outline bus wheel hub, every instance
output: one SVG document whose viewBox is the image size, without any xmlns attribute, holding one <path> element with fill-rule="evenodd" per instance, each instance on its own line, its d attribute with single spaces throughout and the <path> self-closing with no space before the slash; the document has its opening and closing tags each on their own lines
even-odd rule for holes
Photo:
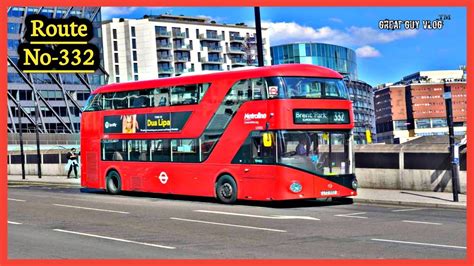
<svg viewBox="0 0 474 266">
<path fill-rule="evenodd" d="M 223 197 L 230 198 L 232 195 L 233 189 L 232 191 L 232 186 L 230 184 L 226 183 L 221 186 L 221 188 L 220 192 Z"/>
</svg>

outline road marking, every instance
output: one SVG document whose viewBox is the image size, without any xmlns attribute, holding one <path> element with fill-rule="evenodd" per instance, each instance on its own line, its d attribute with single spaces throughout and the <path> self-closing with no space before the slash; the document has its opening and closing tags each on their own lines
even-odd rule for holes
<svg viewBox="0 0 474 266">
<path fill-rule="evenodd" d="M 358 213 L 342 214 L 336 215 L 334 216 L 340 217 L 357 218 L 363 219 L 367 219 L 369 217 L 360 216 L 356 216 L 362 214 L 366 214 L 366 212 L 360 212 Z"/>
<path fill-rule="evenodd" d="M 280 232 L 284 233 L 288 231 L 276 229 L 264 228 L 248 226 L 232 224 L 219 223 L 206 221 L 197 220 L 185 219 L 172 217 L 169 219 L 175 220 L 192 222 L 199 223 L 209 224 L 216 225 L 220 225 L 225 226 L 242 228 L 258 230 L 269 231 L 276 232 Z"/>
<path fill-rule="evenodd" d="M 275 215 L 271 216 L 255 215 L 249 214 L 235 213 L 218 211 L 202 210 L 194 210 L 194 212 L 208 213 L 215 214 L 219 214 L 235 216 L 249 217 L 253 218 L 270 219 L 283 219 L 281 220 L 289 219 L 293 219 L 312 220 L 320 220 L 320 219 L 312 217 L 306 216 L 291 216 Z"/>
<path fill-rule="evenodd" d="M 59 229 L 53 229 L 53 231 L 66 233 L 79 235 L 92 237 L 110 240 L 128 243 L 143 245 L 148 246 L 161 248 L 168 249 L 176 249 L 175 247 L 169 246 L 160 245 L 142 242 L 140 242 L 129 240 L 116 238 L 104 236 L 97 235 L 84 233 L 72 231 L 65 230 Z"/>
<path fill-rule="evenodd" d="M 404 220 L 401 222 L 410 223 L 424 224 L 433 225 L 442 225 L 442 223 L 427 222 L 421 221 L 414 221 L 408 220 Z"/>
<path fill-rule="evenodd" d="M 113 210 L 101 209 L 85 207 L 69 205 L 57 204 L 52 204 L 55 206 L 65 207 L 72 208 L 80 209 L 91 210 L 105 212 L 118 213 L 125 214 L 129 214 L 129 212 L 117 211 Z"/>
<path fill-rule="evenodd" d="M 412 211 L 423 210 L 427 208 L 405 208 L 407 209 L 402 209 L 392 210 L 392 212 L 403 212 Z"/>
<path fill-rule="evenodd" d="M 10 221 L 8 221 L 8 224 L 21 225 L 22 223 Z"/>
<path fill-rule="evenodd" d="M 25 200 L 19 199 L 9 198 L 7 199 L 10 201 L 25 202 L 27 201 Z"/>
<path fill-rule="evenodd" d="M 466 249 L 466 247 L 462 246 L 445 245 L 439 244 L 424 243 L 416 242 L 401 241 L 397 240 L 379 239 L 370 239 L 374 241 L 387 242 L 398 243 L 403 244 L 420 245 L 438 247 L 454 248 L 459 249 Z"/>
</svg>

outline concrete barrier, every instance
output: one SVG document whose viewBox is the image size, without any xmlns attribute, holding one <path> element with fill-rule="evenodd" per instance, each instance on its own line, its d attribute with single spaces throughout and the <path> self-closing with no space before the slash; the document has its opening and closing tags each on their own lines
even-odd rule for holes
<svg viewBox="0 0 474 266">
<path fill-rule="evenodd" d="M 356 161 L 355 159 L 356 174 L 361 188 L 372 188 L 423 191 L 452 192 L 451 173 L 450 167 L 451 167 L 449 148 L 447 144 L 429 144 L 399 145 L 359 145 L 355 146 Z M 461 152 L 461 165 L 459 173 L 460 185 L 460 191 L 465 194 L 467 177 L 466 166 L 466 155 L 465 150 Z"/>
</svg>

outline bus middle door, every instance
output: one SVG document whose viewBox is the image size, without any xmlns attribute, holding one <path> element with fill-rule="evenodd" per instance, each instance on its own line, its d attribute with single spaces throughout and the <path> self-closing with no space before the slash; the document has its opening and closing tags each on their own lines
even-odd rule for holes
<svg viewBox="0 0 474 266">
<path fill-rule="evenodd" d="M 243 164 L 241 167 L 241 175 L 244 187 L 242 190 L 243 197 L 247 199 L 262 200 L 267 200 L 271 198 L 275 182 L 274 167 L 276 160 L 276 149 L 275 136 L 274 132 L 253 132 L 250 137 L 250 153 L 249 151 L 250 157 L 249 164 Z"/>
</svg>

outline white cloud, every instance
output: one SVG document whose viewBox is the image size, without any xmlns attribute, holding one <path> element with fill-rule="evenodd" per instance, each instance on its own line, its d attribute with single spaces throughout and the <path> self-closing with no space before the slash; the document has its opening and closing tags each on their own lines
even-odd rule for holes
<svg viewBox="0 0 474 266">
<path fill-rule="evenodd" d="M 357 46 L 361 46 L 373 44 L 392 42 L 401 39 L 413 37 L 419 32 L 415 30 L 406 30 L 386 32 L 376 29 L 368 27 L 359 27 L 353 26 L 343 29 L 336 29 L 326 26 L 315 28 L 298 24 L 294 22 L 280 22 L 262 21 L 262 27 L 268 28 L 271 44 L 275 45 L 296 42 L 306 42 L 310 41 L 326 43 L 352 47 Z"/>
<path fill-rule="evenodd" d="M 386 43 L 394 41 L 401 39 L 415 36 L 418 32 L 415 30 L 403 30 L 386 32 L 381 30 L 368 27 L 357 27 L 353 26 L 347 29 L 347 33 L 351 35 L 354 43 L 356 44 L 363 45 L 374 43 Z"/>
<path fill-rule="evenodd" d="M 339 23 L 343 23 L 343 20 L 339 18 L 335 17 L 331 17 L 330 19 L 329 17 L 329 21 Z"/>
<path fill-rule="evenodd" d="M 371 46 L 367 45 L 364 46 L 360 47 L 355 50 L 357 56 L 363 58 L 370 58 L 382 56 L 378 50 Z"/>
</svg>

